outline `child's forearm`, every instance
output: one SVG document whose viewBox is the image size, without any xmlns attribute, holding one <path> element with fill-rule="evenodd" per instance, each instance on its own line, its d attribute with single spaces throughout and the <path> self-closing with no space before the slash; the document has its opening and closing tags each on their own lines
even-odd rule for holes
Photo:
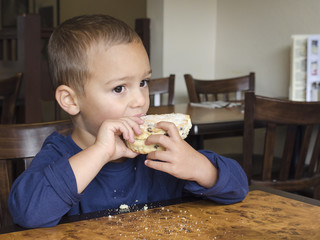
<svg viewBox="0 0 320 240">
<path fill-rule="evenodd" d="M 96 176 L 101 169 L 107 162 L 109 158 L 106 154 L 104 150 L 95 144 L 73 156 L 69 160 L 70 164 L 75 176 L 77 184 L 78 193 L 82 193 L 83 191 L 88 185 Z"/>
<path fill-rule="evenodd" d="M 248 182 L 247 177 L 245 173 L 241 167 L 236 161 L 222 156 L 210 151 L 206 150 L 202 150 L 199 152 L 209 159 L 213 166 L 217 167 L 218 173 L 217 180 L 214 186 L 211 188 L 204 189 L 200 188 L 198 182 L 187 182 L 185 189 L 195 194 L 200 195 L 219 203 L 226 204 L 230 204 L 238 202 L 244 199 L 248 192 Z"/>
<path fill-rule="evenodd" d="M 200 162 L 199 160 L 199 167 L 195 169 L 195 177 L 196 175 L 195 181 L 200 185 L 206 188 L 210 188 L 214 186 L 216 184 L 218 177 L 218 173 L 219 175 L 217 168 L 203 155 L 202 154 L 203 158 Z"/>
</svg>

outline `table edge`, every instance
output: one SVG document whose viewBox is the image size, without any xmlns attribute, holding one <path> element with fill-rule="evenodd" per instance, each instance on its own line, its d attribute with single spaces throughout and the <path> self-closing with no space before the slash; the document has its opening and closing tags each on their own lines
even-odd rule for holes
<svg viewBox="0 0 320 240">
<path fill-rule="evenodd" d="M 277 189 L 268 187 L 255 185 L 248 186 L 250 191 L 258 190 L 273 194 L 287 198 L 310 204 L 316 206 L 320 206 L 320 200 L 315 199 L 292 193 Z"/>
<path fill-rule="evenodd" d="M 142 210 L 144 208 L 145 204 L 137 204 L 135 207 L 128 211 L 123 212 L 119 212 L 118 209 L 109 209 L 101 211 L 95 212 L 79 215 L 64 217 L 61 220 L 59 224 L 74 222 L 96 218 L 112 215 L 131 212 L 138 211 Z M 320 206 L 320 201 L 315 199 L 310 198 L 295 194 L 272 188 L 263 186 L 252 185 L 248 187 L 251 192 L 257 190 L 273 194 L 280 196 L 309 204 L 316 206 Z M 190 202 L 204 199 L 199 197 L 193 196 L 189 196 L 191 197 L 187 197 L 175 199 L 156 202 L 146 204 L 147 205 L 149 209 L 177 204 L 182 203 Z M 28 230 L 16 225 L 0 228 L 0 235 L 7 233 Z"/>
</svg>

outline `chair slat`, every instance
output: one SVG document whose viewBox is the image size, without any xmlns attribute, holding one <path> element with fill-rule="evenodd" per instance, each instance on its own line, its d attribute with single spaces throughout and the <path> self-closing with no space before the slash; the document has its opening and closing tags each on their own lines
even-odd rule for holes
<svg viewBox="0 0 320 240">
<path fill-rule="evenodd" d="M 307 125 L 305 131 L 304 135 L 303 133 L 303 138 L 299 156 L 296 169 L 295 176 L 296 179 L 301 178 L 303 177 L 304 173 L 304 168 L 307 155 L 310 142 L 312 134 L 313 126 L 311 125 Z"/>
<path fill-rule="evenodd" d="M 229 101 L 230 97 L 229 99 L 229 94 L 228 93 L 224 93 L 223 96 L 223 101 Z"/>
<path fill-rule="evenodd" d="M 288 179 L 289 177 L 290 170 L 293 154 L 296 136 L 297 131 L 297 127 L 292 125 L 289 125 L 287 129 L 287 133 L 285 143 L 280 170 L 279 176 L 279 180 L 284 181 Z"/>
<path fill-rule="evenodd" d="M 319 162 L 320 152 L 320 130 L 319 128 L 320 126 L 318 126 L 315 143 L 313 150 L 312 155 L 308 169 L 307 176 L 310 177 L 312 176 L 314 171 L 315 171 L 316 167 L 317 167 L 316 173 L 320 174 L 320 166 Z"/>
<path fill-rule="evenodd" d="M 262 179 L 263 181 L 267 180 L 271 180 L 272 169 L 273 163 L 274 147 L 275 141 L 276 125 L 271 123 L 267 125 L 267 131 L 265 143 L 264 158 L 263 168 Z"/>
</svg>

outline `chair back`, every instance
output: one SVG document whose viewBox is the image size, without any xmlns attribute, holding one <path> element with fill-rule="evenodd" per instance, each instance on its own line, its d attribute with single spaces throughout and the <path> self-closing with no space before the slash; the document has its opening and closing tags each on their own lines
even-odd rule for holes
<svg viewBox="0 0 320 240">
<path fill-rule="evenodd" d="M 72 130 L 72 124 L 70 120 L 63 120 L 63 121 L 29 124 L 12 124 L 0 125 L 0 207 L 0 227 L 11 225 L 12 221 L 8 208 L 8 198 L 10 189 L 14 180 L 21 172 L 27 168 L 33 158 L 40 150 L 44 141 L 52 132 L 56 131 L 63 135 L 68 135 Z"/>
<path fill-rule="evenodd" d="M 1 80 L 0 81 L 0 99 L 2 103 L 2 107 L 0 123 L 3 124 L 9 124 L 14 123 L 15 116 L 16 104 L 17 99 L 21 84 L 22 78 L 22 73 L 18 73 L 13 76 L 12 77 Z"/>
<path fill-rule="evenodd" d="M 226 101 L 233 100 L 243 100 L 244 96 L 243 92 L 249 90 L 254 91 L 255 87 L 255 73 L 252 72 L 248 75 L 225 79 L 207 80 L 194 79 L 190 74 L 184 74 L 185 82 L 187 87 L 189 99 L 190 102 L 197 103 L 208 101 L 213 101 L 222 100 Z"/>
<path fill-rule="evenodd" d="M 243 167 L 249 179 L 249 183 L 268 186 L 287 191 L 304 191 L 311 188 L 313 192 L 313 197 L 320 198 L 320 162 L 319 158 L 320 148 L 320 136 L 319 132 L 320 118 L 320 102 L 298 102 L 257 96 L 252 92 L 245 92 L 245 99 L 244 135 L 243 142 Z M 263 161 L 259 176 L 253 175 L 254 161 L 253 163 L 254 135 L 254 125 L 258 122 L 266 127 L 264 146 Z M 283 146 L 282 156 L 276 160 L 275 153 L 275 147 Z M 277 130 L 284 134 L 285 138 L 277 137 Z M 274 165 L 280 166 L 275 170 Z"/>
<path fill-rule="evenodd" d="M 150 106 L 172 105 L 174 104 L 174 94 L 175 76 L 176 75 L 172 74 L 168 77 L 153 79 L 151 79 L 149 83 Z"/>
</svg>

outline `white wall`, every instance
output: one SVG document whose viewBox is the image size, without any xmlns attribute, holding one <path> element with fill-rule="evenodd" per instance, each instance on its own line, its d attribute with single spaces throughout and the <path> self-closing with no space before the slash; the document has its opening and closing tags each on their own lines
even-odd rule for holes
<svg viewBox="0 0 320 240">
<path fill-rule="evenodd" d="M 151 63 L 155 77 L 167 75 L 174 72 L 177 76 L 176 91 L 176 102 L 187 101 L 187 94 L 182 74 L 189 73 L 200 78 L 223 78 L 247 74 L 251 71 L 256 72 L 256 93 L 273 97 L 287 97 L 290 77 L 290 57 L 291 35 L 296 34 L 320 34 L 320 0 L 314 0 L 191 0 L 147 0 L 147 16 L 151 18 Z"/>
<path fill-rule="evenodd" d="M 153 71 L 153 77 L 167 76 L 170 74 L 176 74 L 175 95 L 175 103 L 187 102 L 188 98 L 183 75 L 189 73 L 200 78 L 212 78 L 214 75 L 214 65 L 216 30 L 216 0 L 160 0 L 147 0 L 147 15 L 151 20 L 151 64 Z M 156 38 L 161 36 L 159 33 L 154 31 L 157 29 L 162 31 L 162 43 Z M 163 9 L 159 6 L 159 2 L 163 3 Z M 154 49 L 162 49 L 162 53 Z M 161 20 L 163 25 L 161 30 L 160 24 Z M 156 29 L 153 24 L 158 24 Z M 163 11 L 160 15 L 158 11 Z M 162 64 L 158 63 L 162 60 Z"/>
<path fill-rule="evenodd" d="M 320 13 L 319 15 L 320 4 L 320 0 L 244 0 L 218 0 L 217 27 L 217 36 L 216 40 L 217 44 L 216 59 L 216 77 L 226 77 L 246 74 L 250 71 L 256 72 L 256 92 L 259 94 L 274 97 L 288 97 L 288 93 L 290 74 L 290 57 L 291 35 L 296 34 L 320 34 Z"/>
<path fill-rule="evenodd" d="M 320 34 L 320 0 L 315 0 L 147 0 L 148 7 L 147 14 L 151 19 L 151 27 L 154 15 L 149 8 L 156 12 L 158 8 L 161 12 L 156 19 L 157 25 L 161 25 L 161 41 L 158 41 L 158 46 L 153 43 L 157 42 L 153 38 L 156 29 L 151 28 L 151 50 L 162 49 L 151 55 L 151 63 L 155 77 L 172 73 L 177 74 L 176 93 L 176 102 L 188 101 L 183 75 L 185 73 L 190 73 L 199 78 L 223 78 L 247 74 L 251 71 L 256 72 L 256 93 L 273 97 L 287 97 L 288 93 L 290 74 L 290 57 L 291 35 L 298 34 Z M 241 152 L 242 137 L 237 138 L 217 139 L 205 142 L 205 149 L 211 149 L 221 154 Z M 162 64 L 155 63 L 155 58 L 159 60 Z M 162 8 L 155 4 L 161 2 Z"/>
</svg>

